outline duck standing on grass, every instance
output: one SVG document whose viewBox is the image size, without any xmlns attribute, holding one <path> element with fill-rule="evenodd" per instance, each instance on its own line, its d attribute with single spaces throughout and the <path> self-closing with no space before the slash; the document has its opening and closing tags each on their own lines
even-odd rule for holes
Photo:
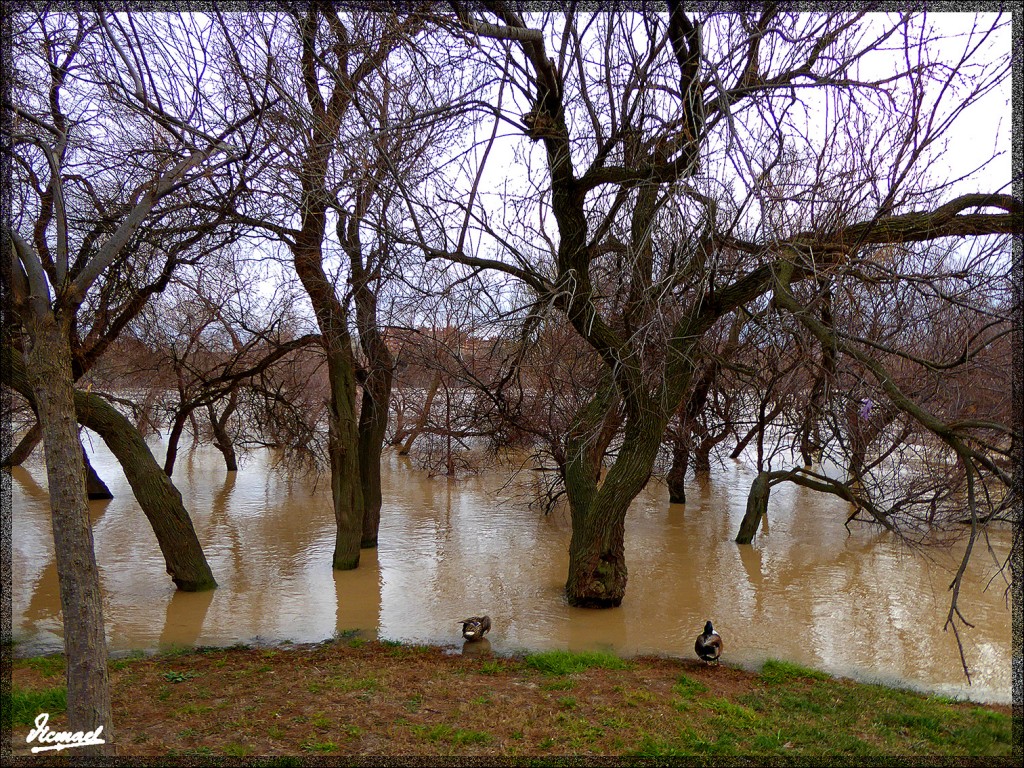
<svg viewBox="0 0 1024 768">
<path fill-rule="evenodd" d="M 489 616 L 473 616 L 462 621 L 462 633 L 465 639 L 469 641 L 473 641 L 483 639 L 483 635 L 487 633 L 491 627 L 491 621 Z"/>
<path fill-rule="evenodd" d="M 696 639 L 695 646 L 695 651 L 699 658 L 709 663 L 713 662 L 718 663 L 723 647 L 722 639 L 718 632 L 714 630 L 712 623 L 710 620 L 705 623 L 704 632 Z"/>
</svg>

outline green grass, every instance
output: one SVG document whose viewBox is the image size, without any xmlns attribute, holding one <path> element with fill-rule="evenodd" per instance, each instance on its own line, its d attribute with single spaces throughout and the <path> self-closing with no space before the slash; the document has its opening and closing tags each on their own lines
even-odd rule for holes
<svg viewBox="0 0 1024 768">
<path fill-rule="evenodd" d="M 324 664 L 318 677 L 298 685 L 295 696 L 309 700 L 307 690 L 329 698 L 370 699 L 375 703 L 396 704 L 413 718 L 434 720 L 413 724 L 400 717 L 392 723 L 435 755 L 484 751 L 520 757 L 555 752 L 630 755 L 656 759 L 683 757 L 709 765 L 744 758 L 752 764 L 839 758 L 869 764 L 928 756 L 940 758 L 994 758 L 1009 762 L 1012 752 L 1012 722 L 1007 714 L 963 701 L 841 679 L 792 663 L 768 660 L 758 674 L 744 678 L 742 687 L 720 688 L 715 670 L 657 666 L 656 686 L 644 660 L 625 661 L 607 653 L 551 651 L 513 659 L 471 660 L 447 659 L 438 666 L 438 676 L 469 683 L 470 696 L 455 707 L 468 703 L 477 709 L 500 708 L 509 692 L 534 689 L 536 710 L 522 709 L 525 718 L 504 735 L 486 724 L 452 721 L 438 723 L 423 692 L 406 689 L 370 663 L 344 671 Z M 231 699 L 213 696 L 221 680 L 254 673 L 250 653 L 234 659 L 227 651 L 228 671 L 216 673 L 221 657 L 171 663 L 144 664 L 120 676 L 123 685 L 133 686 L 136 676 L 147 679 L 149 694 L 166 705 L 182 736 L 223 734 L 222 745 L 213 750 L 220 758 L 252 758 L 248 744 L 232 739 L 267 708 L 257 693 L 239 711 Z M 317 753 L 348 753 L 359 738 L 378 738 L 377 725 L 341 721 L 311 708 L 285 721 L 308 724 L 296 738 L 276 721 L 267 721 L 266 736 L 313 761 Z M 2 702 L 17 727 L 31 726 L 41 711 L 59 716 L 66 712 L 65 689 L 16 690 Z M 37 672 L 35 684 L 57 683 L 60 656 L 18 661 Z M 288 654 L 261 652 L 258 659 L 285 673 Z M 385 642 L 385 653 L 419 654 L 430 649 Z M 178 701 L 182 686 L 198 669 L 206 687 L 188 686 L 188 702 Z M 207 747 L 174 752 L 181 757 L 212 754 Z M 589 695 L 597 686 L 599 698 Z"/>
<path fill-rule="evenodd" d="M 303 751 L 329 753 L 337 750 L 337 745 L 331 741 L 325 741 L 321 742 L 311 738 L 302 741 L 300 746 Z"/>
<path fill-rule="evenodd" d="M 631 669 L 632 665 L 627 661 L 607 652 L 597 651 L 574 652 L 562 650 L 552 650 L 525 656 L 525 665 L 548 675 L 564 675 L 583 671 L 592 668 L 601 668 L 617 670 Z"/>
<path fill-rule="evenodd" d="M 34 657 L 26 660 L 26 664 L 30 667 L 41 673 L 44 677 L 52 677 L 65 672 L 66 665 L 64 657 L 60 654 L 56 655 Z"/>
<path fill-rule="evenodd" d="M 59 687 L 37 691 L 29 691 L 14 687 L 10 693 L 9 702 L 6 693 L 4 696 L 3 709 L 10 711 L 13 725 L 34 725 L 36 717 L 43 712 L 49 713 L 51 718 L 56 714 L 65 712 L 67 708 L 67 687 Z"/>
<path fill-rule="evenodd" d="M 506 665 L 500 661 L 489 660 L 481 662 L 477 670 L 480 674 L 489 675 L 496 675 L 501 673 L 506 670 Z"/>
<path fill-rule="evenodd" d="M 764 664 L 759 676 L 767 683 L 772 685 L 789 682 L 798 679 L 810 679 L 825 680 L 830 679 L 826 674 L 794 663 L 771 659 L 767 659 Z"/>
<path fill-rule="evenodd" d="M 158 655 L 162 658 L 176 658 L 193 654 L 197 652 L 196 648 L 186 645 L 172 644 L 161 649 Z M 236 645 L 231 648 L 240 647 Z M 248 646 L 243 647 L 248 648 Z M 206 652 L 205 650 L 201 652 Z"/>
<path fill-rule="evenodd" d="M 456 728 L 442 723 L 434 726 L 418 725 L 411 726 L 411 730 L 421 739 L 434 743 L 445 743 L 455 745 L 481 744 L 489 742 L 492 738 L 490 734 L 478 731 Z"/>
<path fill-rule="evenodd" d="M 684 699 L 689 699 L 696 695 L 707 691 L 707 686 L 684 675 L 680 675 L 672 689 L 674 693 Z"/>
<path fill-rule="evenodd" d="M 109 660 L 109 666 L 111 670 L 124 670 L 140 659 L 146 658 L 145 652 L 140 650 L 133 650 L 126 655 L 120 658 Z"/>
<path fill-rule="evenodd" d="M 720 735 L 729 735 L 745 751 L 757 754 L 844 755 L 870 757 L 889 755 L 931 754 L 971 756 L 1009 754 L 1011 746 L 1010 718 L 980 707 L 970 710 L 952 707 L 948 700 L 904 690 L 835 679 L 822 673 L 786 662 L 768 661 L 759 675 L 765 686 L 737 698 L 735 702 L 699 698 L 696 703 L 713 713 L 709 721 Z"/>
<path fill-rule="evenodd" d="M 192 671 L 181 672 L 173 670 L 163 673 L 162 677 L 167 681 L 173 683 L 182 683 L 199 676 L 199 673 Z"/>
<path fill-rule="evenodd" d="M 325 681 L 327 685 L 336 690 L 347 692 L 359 690 L 372 692 L 380 689 L 380 681 L 373 677 L 359 678 L 350 678 L 342 676 L 335 676 L 329 678 Z"/>
</svg>

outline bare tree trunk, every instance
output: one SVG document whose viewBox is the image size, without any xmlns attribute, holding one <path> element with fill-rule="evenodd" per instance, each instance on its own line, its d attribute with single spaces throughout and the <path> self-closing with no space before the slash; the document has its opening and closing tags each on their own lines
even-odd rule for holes
<svg viewBox="0 0 1024 768">
<path fill-rule="evenodd" d="M 323 236 L 323 208 L 317 216 L 308 215 L 302 241 L 294 246 L 293 253 L 296 271 L 306 290 L 315 311 L 328 364 L 328 375 L 331 393 L 328 418 L 332 497 L 336 522 L 336 542 L 332 566 L 339 571 L 357 568 L 362 537 L 364 501 L 358 459 L 358 427 L 356 413 L 356 386 L 352 342 L 346 314 L 335 293 L 334 287 L 323 270 L 321 244 Z M 315 194 L 307 193 L 307 198 L 316 198 Z"/>
<path fill-rule="evenodd" d="M 648 436 L 645 440 L 627 441 L 618 457 L 610 469 L 602 485 L 589 504 L 572 503 L 574 494 L 567 482 L 567 492 L 570 497 L 572 528 L 569 555 L 569 573 L 566 586 L 567 600 L 572 606 L 602 608 L 620 606 L 625 592 L 627 573 L 624 551 L 625 518 L 630 504 L 649 479 L 653 458 L 647 458 L 660 441 L 660 429 L 654 437 Z"/>
<path fill-rule="evenodd" d="M 565 474 L 566 493 L 569 500 L 572 524 L 566 592 L 570 606 L 604 608 L 620 605 L 625 592 L 627 573 L 624 550 L 625 516 L 632 501 L 648 481 L 665 426 L 664 422 L 642 412 L 626 418 L 625 439 L 616 459 L 599 487 L 595 467 L 597 463 L 593 443 L 600 438 L 599 428 L 615 396 L 614 388 L 609 385 L 596 395 L 577 417 L 567 437 L 567 458 Z"/>
<path fill-rule="evenodd" d="M 200 591 L 216 587 L 216 583 L 179 492 L 156 461 L 145 442 L 128 419 L 102 398 L 92 393 L 75 392 L 75 404 L 81 423 L 99 434 L 118 461 L 123 470 L 136 498 L 152 527 L 164 557 L 167 571 L 178 588 L 183 591 Z"/>
<path fill-rule="evenodd" d="M 151 525 L 165 559 L 167 571 L 178 588 L 184 591 L 198 591 L 213 588 L 216 584 L 180 494 L 153 456 L 145 442 L 130 421 L 98 394 L 74 391 L 74 410 L 81 425 L 99 434 L 120 464 L 137 500 Z M 9 375 L 8 384 L 35 404 L 35 397 L 23 363 L 5 346 L 2 351 Z"/>
<path fill-rule="evenodd" d="M 773 481 L 787 473 L 781 472 L 765 472 L 761 471 L 756 477 L 751 486 L 749 493 L 745 512 L 735 542 L 741 544 L 750 544 L 756 532 L 762 518 L 766 513 Z"/>
<path fill-rule="evenodd" d="M 809 406 L 806 412 L 802 428 L 800 449 L 804 465 L 808 467 L 812 466 L 814 449 L 821 451 L 820 440 L 818 436 L 818 425 L 825 400 L 827 396 L 829 383 L 835 375 L 836 363 L 834 350 L 823 344 L 821 364 L 818 369 L 809 398 Z M 823 291 L 821 321 L 827 326 L 832 326 L 831 293 L 825 281 L 819 280 L 818 285 Z"/>
<path fill-rule="evenodd" d="M 673 462 L 666 479 L 669 491 L 670 503 L 675 504 L 686 504 L 685 489 L 685 478 L 689 461 L 690 452 L 682 437 L 678 435 L 673 435 L 672 445 L 673 455 Z"/>
<path fill-rule="evenodd" d="M 186 422 L 191 411 L 190 409 L 177 413 L 173 422 L 168 436 L 167 443 L 164 466 L 163 470 L 168 477 L 172 476 L 177 454 L 177 448 Z"/>
<path fill-rule="evenodd" d="M 90 500 L 103 500 L 112 499 L 113 495 L 107 486 L 98 475 L 92 465 L 83 446 L 83 460 L 86 477 L 87 498 Z"/>
<path fill-rule="evenodd" d="M 361 546 L 367 548 L 377 546 L 382 504 L 381 473 L 381 460 L 384 438 L 388 424 L 388 405 L 391 387 L 391 370 L 381 370 L 372 373 L 363 390 L 358 431 L 358 458 L 364 505 Z"/>
<path fill-rule="evenodd" d="M 233 443 L 227 429 L 227 423 L 237 406 L 237 398 L 236 391 L 232 389 L 227 406 L 219 418 L 212 403 L 208 405 L 208 412 L 214 437 L 214 444 L 224 457 L 227 472 L 237 472 L 237 458 Z"/>
<path fill-rule="evenodd" d="M 56 560 L 60 589 L 65 655 L 67 660 L 68 722 L 70 731 L 94 731 L 99 727 L 108 745 L 81 748 L 83 753 L 95 755 L 109 753 L 113 727 L 99 572 L 96 563 L 86 494 L 83 455 L 76 422 L 67 321 L 49 317 L 33 317 L 29 328 L 32 342 L 25 356 L 25 366 L 42 428 L 45 452 Z"/>
<path fill-rule="evenodd" d="M 20 466 L 29 457 L 36 446 L 42 438 L 42 429 L 38 420 L 22 438 L 9 456 L 4 459 L 0 466 L 7 468 L 15 466 Z"/>
<path fill-rule="evenodd" d="M 367 361 L 367 373 L 364 381 L 358 428 L 358 465 L 363 498 L 363 511 L 361 547 L 377 547 L 382 504 L 381 475 L 380 463 L 389 417 L 394 361 L 378 325 L 377 296 L 374 287 L 372 275 L 368 274 L 364 263 L 358 225 L 359 217 L 355 216 L 346 231 L 339 223 L 338 230 L 339 238 L 344 237 L 345 247 L 350 259 L 357 326 L 361 346 Z"/>
</svg>

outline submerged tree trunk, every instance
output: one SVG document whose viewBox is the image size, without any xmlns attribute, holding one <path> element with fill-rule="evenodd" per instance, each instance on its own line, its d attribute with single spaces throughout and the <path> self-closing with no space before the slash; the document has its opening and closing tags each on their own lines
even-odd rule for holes
<svg viewBox="0 0 1024 768">
<path fill-rule="evenodd" d="M 597 425 L 607 412 L 614 390 L 608 387 L 591 401 L 578 417 L 567 439 L 566 490 L 570 505 L 572 524 L 566 592 L 569 604 L 578 607 L 604 608 L 619 606 L 624 596 L 627 579 L 624 545 L 625 518 L 632 501 L 647 483 L 665 426 L 664 422 L 647 413 L 637 413 L 627 416 L 623 443 L 603 482 L 597 487 L 594 451 L 589 450 L 598 433 L 593 427 Z"/>
<path fill-rule="evenodd" d="M 330 458 L 332 497 L 336 523 L 336 541 L 333 559 L 333 569 L 348 570 L 358 567 L 363 525 L 364 502 L 359 468 L 358 425 L 356 414 L 356 388 L 354 356 L 347 315 L 337 297 L 333 286 L 323 269 L 321 245 L 324 233 L 323 226 L 324 213 L 321 207 L 314 216 L 312 209 L 307 216 L 301 240 L 293 248 L 295 269 L 309 296 L 316 315 L 327 360 L 330 395 L 328 414 L 328 450 Z M 308 191 L 305 199 L 317 199 L 317 194 Z"/>
<path fill-rule="evenodd" d="M 685 489 L 685 478 L 688 466 L 690 452 L 681 435 L 675 433 L 672 440 L 672 464 L 666 479 L 669 491 L 670 503 L 675 504 L 686 504 Z"/>
<path fill-rule="evenodd" d="M 42 438 L 42 429 L 38 420 L 22 438 L 9 456 L 5 458 L 0 465 L 6 468 L 22 465 L 30 455 Z"/>
<path fill-rule="evenodd" d="M 67 715 L 70 731 L 92 731 L 102 727 L 102 736 L 108 743 L 108 749 L 94 746 L 82 748 L 82 753 L 101 754 L 108 752 L 113 731 L 100 581 L 95 556 L 86 494 L 83 455 L 76 422 L 67 321 L 59 322 L 51 315 L 43 318 L 35 317 L 28 323 L 32 343 L 25 355 L 25 369 L 42 429 L 45 452 L 57 570 L 59 579 L 65 655 L 67 662 Z"/>
<path fill-rule="evenodd" d="M 107 486 L 95 471 L 83 446 L 83 462 L 86 475 L 86 480 L 87 498 L 90 500 L 108 500 L 114 497 Z"/>
<path fill-rule="evenodd" d="M 177 454 L 178 445 L 186 423 L 191 412 L 191 408 L 177 413 L 168 434 L 164 466 L 163 470 L 168 477 L 172 476 Z"/>
<path fill-rule="evenodd" d="M 389 420 L 394 361 L 378 325 L 378 306 L 373 274 L 380 270 L 374 269 L 367 273 L 358 226 L 369 199 L 361 196 L 356 215 L 347 220 L 339 217 L 338 234 L 350 258 L 357 327 L 361 347 L 367 361 L 366 376 L 362 383 L 363 388 L 358 429 L 358 463 L 363 499 L 363 512 L 361 546 L 369 548 L 377 546 L 382 504 L 381 475 L 381 456 Z M 377 258 L 382 260 L 384 255 L 378 251 Z"/>
<path fill-rule="evenodd" d="M 81 425 L 97 433 L 115 456 L 123 470 L 136 498 L 152 527 L 165 560 L 167 571 L 178 588 L 184 591 L 197 591 L 213 588 L 216 584 L 180 494 L 153 456 L 145 442 L 130 421 L 98 394 L 74 391 L 74 410 Z M 3 352 L 10 377 L 8 383 L 25 397 L 35 402 L 33 391 L 28 381 L 24 365 L 4 347 Z"/>
<path fill-rule="evenodd" d="M 377 547 L 382 504 L 381 475 L 381 458 L 384 439 L 388 424 L 388 414 L 391 385 L 391 370 L 379 370 L 372 373 L 364 386 L 361 404 L 358 432 L 358 456 L 364 507 L 361 541 L 361 547 Z"/>
<path fill-rule="evenodd" d="M 208 412 L 214 437 L 214 445 L 223 455 L 227 472 L 237 472 L 237 458 L 233 443 L 227 429 L 227 423 L 237 406 L 237 398 L 236 391 L 232 390 L 227 404 L 223 413 L 218 416 L 212 403 L 208 405 Z"/>
<path fill-rule="evenodd" d="M 129 420 L 97 394 L 75 392 L 75 403 L 81 423 L 99 434 L 120 464 L 137 500 L 152 527 L 165 560 L 166 570 L 178 588 L 184 591 L 200 591 L 216 587 L 216 583 L 179 492 L 157 462 L 146 444 Z"/>
<path fill-rule="evenodd" d="M 748 496 L 745 513 L 735 542 L 741 544 L 751 544 L 762 517 L 767 511 L 772 481 L 778 473 L 766 472 L 759 472 L 752 484 Z"/>
<path fill-rule="evenodd" d="M 337 570 L 348 570 L 356 568 L 359 562 L 363 523 L 363 506 L 364 502 L 359 468 L 358 427 L 355 415 L 355 388 L 353 365 L 337 360 L 337 351 L 328 354 L 335 359 L 329 363 L 332 395 L 329 412 L 329 448 L 332 477 L 332 494 L 336 523 L 336 541 L 333 559 L 333 568 Z"/>
</svg>

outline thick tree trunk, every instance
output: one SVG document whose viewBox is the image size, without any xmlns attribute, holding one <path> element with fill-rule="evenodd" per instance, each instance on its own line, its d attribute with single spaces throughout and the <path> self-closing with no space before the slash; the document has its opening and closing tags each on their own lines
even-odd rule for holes
<svg viewBox="0 0 1024 768">
<path fill-rule="evenodd" d="M 188 514 L 183 505 L 181 495 L 156 461 L 145 442 L 130 421 L 105 400 L 94 393 L 74 391 L 74 408 L 81 425 L 99 434 L 120 464 L 139 504 L 151 525 L 165 559 L 167 571 L 178 588 L 184 591 L 197 591 L 213 588 L 216 584 Z M 34 396 L 23 366 L 6 345 L 3 350 L 10 377 L 8 383 L 17 391 L 34 402 Z"/>
<path fill-rule="evenodd" d="M 83 446 L 83 460 L 86 477 L 87 498 L 90 500 L 108 500 L 114 497 L 107 486 L 95 471 Z"/>
<path fill-rule="evenodd" d="M 389 420 L 394 361 L 378 326 L 376 295 L 365 272 L 358 235 L 358 227 L 354 227 L 347 243 L 353 271 L 354 295 L 360 343 L 367 360 L 367 374 L 364 381 L 358 428 L 358 464 L 363 497 L 363 512 L 361 546 L 369 548 L 377 546 L 382 504 L 381 475 L 381 456 Z"/>
<path fill-rule="evenodd" d="M 165 560 L 166 570 L 178 588 L 184 591 L 200 591 L 216 587 L 216 583 L 179 492 L 156 461 L 145 442 L 131 423 L 105 400 L 92 393 L 75 392 L 75 402 L 80 422 L 97 433 L 115 456 L 123 470 L 136 498 L 152 527 Z"/>
<path fill-rule="evenodd" d="M 67 674 L 68 725 L 71 731 L 92 731 L 102 727 L 101 736 L 109 745 L 81 748 L 81 753 L 104 754 L 112 747 L 113 726 L 99 574 L 95 558 L 85 485 L 85 470 L 76 421 L 67 323 L 58 323 L 52 315 L 44 318 L 34 318 L 29 329 L 32 343 L 25 357 L 25 366 L 43 433 L 57 569 L 59 579 Z"/>
<path fill-rule="evenodd" d="M 599 489 L 594 478 L 591 452 L 578 449 L 579 442 L 570 446 L 566 475 L 566 489 L 570 504 L 572 524 L 566 592 L 570 605 L 581 607 L 606 608 L 620 605 L 625 592 L 627 573 L 624 552 L 625 519 L 631 502 L 647 483 L 665 426 L 664 422 L 648 415 L 627 417 L 624 443 Z M 588 407 L 594 414 L 602 410 L 599 396 Z M 575 435 L 585 434 L 579 430 L 588 421 L 585 416 L 576 423 Z"/>
<path fill-rule="evenodd" d="M 363 497 L 358 458 L 358 427 L 355 415 L 355 387 L 353 365 L 337 360 L 339 352 L 328 352 L 329 356 L 335 358 L 329 364 L 332 395 L 329 419 L 329 448 L 332 477 L 332 493 L 336 522 L 336 543 L 333 558 L 333 568 L 337 570 L 349 570 L 358 567 L 363 525 Z"/>
<path fill-rule="evenodd" d="M 596 506 L 572 515 L 573 522 L 569 556 L 569 573 L 566 585 L 566 592 L 569 604 L 577 607 L 604 608 L 619 606 L 624 596 L 627 579 L 627 570 L 624 553 L 624 527 L 626 510 L 608 501 L 600 508 Z"/>
</svg>

